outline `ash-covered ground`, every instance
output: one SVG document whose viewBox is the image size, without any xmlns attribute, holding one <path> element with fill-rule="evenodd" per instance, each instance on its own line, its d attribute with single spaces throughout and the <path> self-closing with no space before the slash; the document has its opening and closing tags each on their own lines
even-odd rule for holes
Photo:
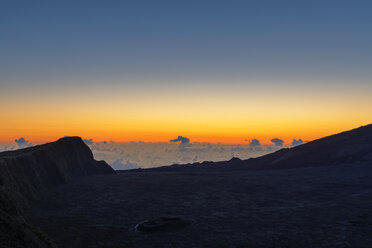
<svg viewBox="0 0 372 248">
<path fill-rule="evenodd" d="M 103 248 L 130 247 L 277 247 L 343 247 L 372 247 L 372 166 L 367 164 L 352 165 L 317 167 L 265 171 L 197 172 L 160 172 L 138 171 L 90 177 L 46 191 L 30 211 L 33 222 L 55 239 L 60 248 L 97 247 Z M 143 220 L 159 218 L 163 216 L 175 216 L 194 221 L 192 225 L 178 231 L 146 234 L 135 231 L 134 226 Z"/>
</svg>

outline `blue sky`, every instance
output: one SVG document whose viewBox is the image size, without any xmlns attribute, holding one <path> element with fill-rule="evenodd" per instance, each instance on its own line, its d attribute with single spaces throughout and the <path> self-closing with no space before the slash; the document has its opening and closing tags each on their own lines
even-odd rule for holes
<svg viewBox="0 0 372 248">
<path fill-rule="evenodd" d="M 176 83 L 175 78 L 187 78 L 192 81 L 199 78 L 214 80 L 222 76 L 234 79 L 257 78 L 282 79 L 321 78 L 337 80 L 351 76 L 361 81 L 371 76 L 372 49 L 369 48 L 372 41 L 372 3 L 368 1 L 27 1 L 2 1 L 0 11 L 0 27 L 3 33 L 0 43 L 1 83 L 53 82 L 67 82 L 88 79 L 91 83 L 95 83 L 95 76 L 112 79 L 124 77 L 144 81 L 149 79 Z"/>
</svg>

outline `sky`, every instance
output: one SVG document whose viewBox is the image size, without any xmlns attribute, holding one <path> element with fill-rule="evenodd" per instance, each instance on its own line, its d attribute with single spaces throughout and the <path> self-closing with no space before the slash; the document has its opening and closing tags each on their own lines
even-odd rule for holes
<svg viewBox="0 0 372 248">
<path fill-rule="evenodd" d="M 109 140 L 117 142 L 167 142 L 181 135 L 194 142 L 204 142 L 228 144 L 248 144 L 247 140 L 257 139 L 268 146 L 274 138 L 282 139 L 287 146 L 295 139 L 311 140 L 367 124 L 372 123 L 372 31 L 372 1 L 261 1 L 160 1 L 13 1 L 0 1 L 0 142 L 10 143 L 23 137 L 31 143 L 52 141 L 65 136 L 78 136 L 98 142 Z"/>
</svg>

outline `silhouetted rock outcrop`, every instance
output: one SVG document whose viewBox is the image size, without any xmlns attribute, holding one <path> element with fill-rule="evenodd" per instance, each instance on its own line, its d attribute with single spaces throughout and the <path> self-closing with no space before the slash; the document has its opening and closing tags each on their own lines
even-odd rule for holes
<svg viewBox="0 0 372 248">
<path fill-rule="evenodd" d="M 115 173 L 113 169 L 104 161 L 98 161 L 94 160 L 92 152 L 86 144 L 78 137 L 67 137 L 51 143 L 13 151 L 9 151 L 0 153 L 0 183 L 17 201 L 22 202 L 33 198 L 38 191 L 54 186 L 63 184 L 68 182 L 75 178 L 90 175 Z"/>
<path fill-rule="evenodd" d="M 22 214 L 29 201 L 34 199 L 39 191 L 68 182 L 75 178 L 97 174 L 111 174 L 116 172 L 105 162 L 94 160 L 92 152 L 86 144 L 78 137 L 63 138 L 55 142 L 14 151 L 9 151 L 0 153 L 0 247 L 52 247 L 55 245 L 44 234 L 25 221 Z"/>
</svg>

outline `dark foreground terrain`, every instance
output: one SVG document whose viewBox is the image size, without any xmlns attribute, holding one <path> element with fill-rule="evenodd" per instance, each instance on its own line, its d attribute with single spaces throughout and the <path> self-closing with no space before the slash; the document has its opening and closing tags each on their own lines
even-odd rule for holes
<svg viewBox="0 0 372 248">
<path fill-rule="evenodd" d="M 198 163 L 116 173 L 106 162 L 95 160 L 89 147 L 78 137 L 69 137 L 47 144 L 19 150 L 0 153 L 0 248 L 59 248 L 172 247 L 313 247 L 372 248 L 372 124 L 359 128 L 322 138 L 294 148 L 286 148 L 261 157 L 244 160 L 233 158 L 229 161 Z M 137 224 L 138 229 L 147 233 L 134 230 Z M 161 230 L 167 232 L 152 232 Z"/>
<path fill-rule="evenodd" d="M 114 175 L 102 175 L 90 177 L 51 189 L 43 193 L 40 199 L 30 211 L 34 223 L 38 225 L 54 239 L 60 248 L 95 247 L 309 247 L 372 247 L 372 166 L 368 163 L 361 164 L 260 171 L 225 171 L 183 172 L 143 171 L 125 172 Z M 154 233 L 137 233 L 134 228 L 136 224 L 144 220 L 157 218 L 163 216 L 175 216 L 194 221 L 192 225 L 174 232 Z"/>
</svg>

